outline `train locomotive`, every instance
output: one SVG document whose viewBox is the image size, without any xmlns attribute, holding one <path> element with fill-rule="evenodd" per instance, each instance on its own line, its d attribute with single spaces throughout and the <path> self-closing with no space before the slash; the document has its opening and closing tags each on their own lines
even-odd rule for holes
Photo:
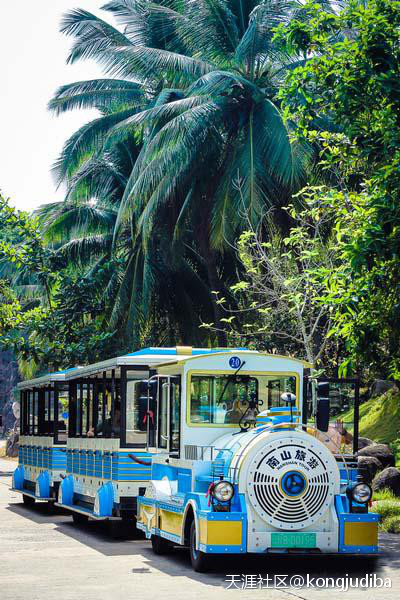
<svg viewBox="0 0 400 600">
<path fill-rule="evenodd" d="M 144 497 L 138 498 L 137 526 L 151 539 L 154 553 L 168 553 L 175 544 L 189 546 L 192 565 L 196 571 L 207 571 L 213 555 L 257 553 L 272 554 L 341 554 L 370 557 L 377 554 L 378 515 L 367 511 L 372 492 L 369 486 L 361 481 L 353 455 L 346 451 L 346 436 L 335 439 L 335 428 L 329 428 L 329 402 L 322 398 L 313 423 L 307 420 L 303 377 L 306 364 L 287 357 L 270 356 L 255 352 L 237 352 L 204 357 L 193 357 L 161 367 L 158 372 L 166 378 L 164 398 L 159 398 L 160 408 L 167 416 L 163 435 L 166 450 L 153 456 L 151 476 Z M 178 405 L 169 391 L 179 383 L 182 402 Z M 171 413 L 179 411 L 180 431 L 171 427 Z M 174 450 L 168 447 L 175 437 Z"/>
</svg>

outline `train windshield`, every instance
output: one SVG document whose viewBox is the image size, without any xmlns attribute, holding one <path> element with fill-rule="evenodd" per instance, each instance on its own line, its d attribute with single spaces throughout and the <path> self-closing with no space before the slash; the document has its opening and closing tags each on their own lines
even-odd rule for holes
<svg viewBox="0 0 400 600">
<path fill-rule="evenodd" d="M 202 424 L 237 425 L 246 409 L 248 400 L 257 399 L 259 403 L 258 407 L 259 411 L 286 404 L 280 397 L 285 391 L 297 395 L 296 376 L 281 374 L 266 375 L 254 377 L 243 375 L 232 376 L 226 375 L 199 374 L 191 376 L 190 420 L 193 425 Z"/>
</svg>

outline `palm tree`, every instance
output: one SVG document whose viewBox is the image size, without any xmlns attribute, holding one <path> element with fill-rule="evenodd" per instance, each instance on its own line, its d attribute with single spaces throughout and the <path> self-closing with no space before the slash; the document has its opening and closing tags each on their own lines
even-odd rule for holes
<svg viewBox="0 0 400 600">
<path fill-rule="evenodd" d="M 268 208 L 284 206 L 293 189 L 301 179 L 307 155 L 304 149 L 290 143 L 288 126 L 280 113 L 277 95 L 287 69 L 296 64 L 274 41 L 274 28 L 297 15 L 302 4 L 283 0 L 111 0 L 102 8 L 114 16 L 122 31 L 86 11 L 76 10 L 67 13 L 62 24 L 62 32 L 75 38 L 68 61 L 93 58 L 104 68 L 106 78 L 67 85 L 58 90 L 49 107 L 58 113 L 77 108 L 96 107 L 101 116 L 83 127 L 67 141 L 55 169 L 60 181 L 72 182 L 91 162 L 102 161 L 115 146 L 135 143 L 136 150 L 119 202 L 113 235 L 113 252 L 125 252 L 126 264 L 114 305 L 115 319 L 128 310 L 128 328 L 133 329 L 140 314 L 146 314 L 154 304 L 154 292 L 161 293 L 158 304 L 165 302 L 162 286 L 156 284 L 166 273 L 183 296 L 187 292 L 185 272 L 195 287 L 207 288 L 214 321 L 219 323 L 221 312 L 213 291 L 224 291 L 235 269 L 235 258 L 230 246 L 244 224 L 244 211 L 255 224 Z M 232 182 L 240 177 L 241 195 Z M 218 342 L 226 342 L 222 334 Z"/>
</svg>

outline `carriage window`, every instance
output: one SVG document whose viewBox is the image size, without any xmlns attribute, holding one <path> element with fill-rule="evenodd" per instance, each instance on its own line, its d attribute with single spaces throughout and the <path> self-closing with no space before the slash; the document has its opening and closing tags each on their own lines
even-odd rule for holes
<svg viewBox="0 0 400 600">
<path fill-rule="evenodd" d="M 130 445 L 136 445 L 140 446 L 144 445 L 146 441 L 147 421 L 147 404 L 148 400 L 147 385 L 145 382 L 128 380 L 127 383 L 126 406 L 126 443 Z"/>
<path fill-rule="evenodd" d="M 243 412 L 243 402 L 251 397 L 250 394 L 258 394 L 258 382 L 256 378 L 247 376 L 209 375 L 192 375 L 191 382 L 191 390 L 190 419 L 193 424 L 212 424 L 225 425 L 238 424 Z"/>
<path fill-rule="evenodd" d="M 64 443 L 67 441 L 68 433 L 68 423 L 69 419 L 68 406 L 68 386 L 64 386 L 59 388 L 58 395 L 58 411 L 57 434 L 57 443 Z"/>
<path fill-rule="evenodd" d="M 38 435 L 38 428 L 39 414 L 38 416 L 39 408 L 39 401 L 38 392 L 34 390 L 33 395 L 33 435 Z"/>
<path fill-rule="evenodd" d="M 170 408 L 170 452 L 178 452 L 180 448 L 180 383 L 172 382 L 171 385 Z"/>
<path fill-rule="evenodd" d="M 33 391 L 29 391 L 28 394 L 29 399 L 28 400 L 28 408 L 29 414 L 28 412 L 29 431 L 29 435 L 33 435 L 33 414 L 34 416 L 33 409 L 33 398 L 34 394 Z"/>
<path fill-rule="evenodd" d="M 20 396 L 21 400 L 21 405 L 22 411 L 21 409 L 22 421 L 22 435 L 29 435 L 29 391 L 22 391 Z"/>
<path fill-rule="evenodd" d="M 44 435 L 48 435 L 50 434 L 49 411 L 49 392 L 46 388 L 43 393 L 44 399 L 43 398 L 44 405 L 43 426 L 43 431 Z"/>
<path fill-rule="evenodd" d="M 260 398 L 263 402 L 263 408 L 260 409 L 265 411 L 265 408 L 270 408 L 283 406 L 287 406 L 287 401 L 282 399 L 282 394 L 289 393 L 296 395 L 296 377 L 276 374 L 278 375 L 264 376 L 260 377 Z"/>
<path fill-rule="evenodd" d="M 88 412 L 87 408 L 87 384 L 82 382 L 81 387 L 81 416 L 80 414 L 81 422 L 81 434 L 82 436 L 86 436 L 88 430 L 87 423 L 87 416 Z"/>
<path fill-rule="evenodd" d="M 160 380 L 159 385 L 159 398 L 158 417 L 159 421 L 158 426 L 158 447 L 166 449 L 168 444 L 168 405 L 169 383 L 166 381 Z"/>
</svg>

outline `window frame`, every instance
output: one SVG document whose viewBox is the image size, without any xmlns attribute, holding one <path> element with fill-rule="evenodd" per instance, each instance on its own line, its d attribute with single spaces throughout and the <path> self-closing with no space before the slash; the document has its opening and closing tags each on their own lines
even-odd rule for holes
<svg viewBox="0 0 400 600">
<path fill-rule="evenodd" d="M 180 458 L 181 446 L 182 424 L 181 412 L 182 404 L 182 380 L 180 375 L 170 377 L 169 405 L 169 454 L 177 458 Z M 172 438 L 173 409 L 172 392 L 172 388 L 173 384 L 177 386 L 179 391 L 178 392 L 178 443 L 177 448 L 171 448 Z"/>
<path fill-rule="evenodd" d="M 360 392 L 361 382 L 359 378 L 347 378 L 321 377 L 316 379 L 317 383 L 340 384 L 354 385 L 354 398 L 353 413 L 354 417 L 353 430 L 353 456 L 358 452 L 359 426 L 360 416 Z M 303 377 L 303 385 L 302 412 L 303 416 L 302 421 L 303 429 L 306 430 L 308 422 L 308 395 L 309 391 L 308 387 L 311 380 L 313 379 L 310 374 L 306 373 Z"/>
<path fill-rule="evenodd" d="M 54 444 L 59 445 L 66 445 L 69 437 L 69 426 L 70 422 L 69 407 L 69 394 L 70 392 L 69 383 L 65 382 L 55 382 L 54 385 L 54 431 L 53 436 Z M 65 391 L 61 389 L 63 386 L 67 386 L 68 400 L 68 422 L 66 440 L 59 440 L 59 399 L 60 391 Z M 50 401 L 51 404 L 51 398 Z"/>
<path fill-rule="evenodd" d="M 136 367 L 124 365 L 120 367 L 120 397 L 121 413 L 120 436 L 120 448 L 133 448 L 142 449 L 148 447 L 148 427 L 146 429 L 143 443 L 129 443 L 126 439 L 126 426 L 127 394 L 128 372 L 140 373 L 141 375 L 136 378 L 128 380 L 133 382 L 134 380 L 141 381 L 150 379 L 154 371 L 141 365 Z M 147 372 L 143 376 L 143 371 Z"/>
</svg>

